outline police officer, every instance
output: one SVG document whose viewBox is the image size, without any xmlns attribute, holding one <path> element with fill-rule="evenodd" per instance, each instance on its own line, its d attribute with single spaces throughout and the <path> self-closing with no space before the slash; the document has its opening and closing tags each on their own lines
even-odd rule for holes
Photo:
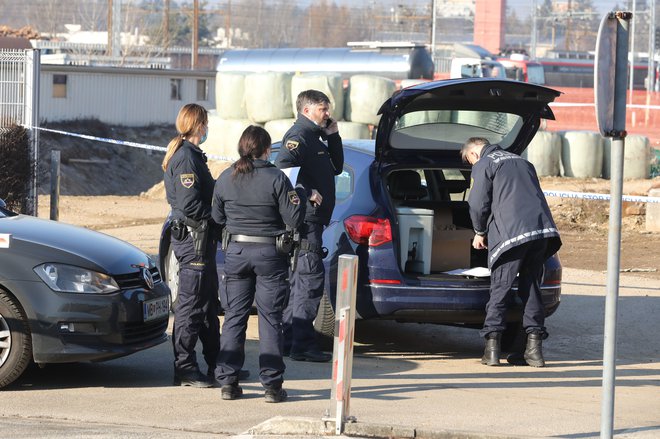
<svg viewBox="0 0 660 439">
<path fill-rule="evenodd" d="M 481 335 L 486 338 L 486 346 L 481 362 L 487 366 L 499 365 L 501 335 L 505 327 L 505 313 L 513 284 L 518 274 L 518 294 L 524 302 L 523 326 L 528 336 L 524 353 L 513 353 L 507 360 L 512 364 L 526 364 L 537 367 L 543 367 L 545 363 L 542 353 L 542 340 L 548 337 L 544 324 L 545 314 L 539 283 L 545 260 L 558 251 L 561 245 L 560 237 L 541 188 L 533 165 L 518 155 L 505 151 L 498 145 L 491 145 L 486 138 L 473 137 L 467 140 L 461 151 L 462 159 L 471 164 L 473 184 L 468 199 L 471 219 L 476 234 L 472 242 L 475 249 L 488 249 L 488 263 L 491 270 L 490 298 L 486 308 L 486 316 Z"/>
<path fill-rule="evenodd" d="M 206 158 L 199 146 L 206 140 L 208 129 L 207 110 L 198 104 L 187 104 L 180 109 L 176 121 L 176 128 L 179 134 L 170 141 L 162 164 L 167 200 L 171 208 L 171 244 L 180 268 L 177 301 L 174 308 L 174 325 L 172 338 L 174 353 L 174 384 L 183 386 L 210 387 L 212 383 L 201 373 L 196 359 L 195 348 L 198 338 L 202 343 L 204 357 L 211 373 L 215 367 L 219 350 L 219 330 L 217 300 L 217 275 L 215 257 L 217 242 L 213 232 L 214 225 L 211 216 L 211 204 L 214 182 L 206 163 Z"/>
<path fill-rule="evenodd" d="M 291 297 L 285 313 L 285 350 L 293 360 L 302 361 L 327 362 L 331 360 L 331 355 L 320 351 L 317 344 L 313 323 L 317 313 L 324 288 L 325 272 L 323 262 L 322 234 L 324 226 L 328 226 L 335 204 L 335 175 L 341 174 L 344 162 L 342 141 L 338 131 L 337 122 L 330 117 L 330 100 L 324 93 L 316 90 L 306 90 L 298 95 L 296 103 L 298 114 L 297 120 L 284 136 L 282 143 L 283 147 L 277 157 L 276 164 L 278 168 L 300 167 L 297 182 L 302 184 L 308 191 L 315 189 L 322 195 L 323 203 L 317 206 L 308 201 L 304 224 L 301 229 L 302 242 L 298 267 L 291 277 Z"/>
<path fill-rule="evenodd" d="M 282 387 L 285 365 L 282 356 L 283 343 L 282 314 L 287 295 L 288 255 L 285 250 L 277 250 L 277 240 L 286 232 L 286 226 L 296 228 L 300 226 L 305 214 L 306 193 L 302 187 L 294 188 L 284 173 L 268 162 L 271 140 L 265 129 L 257 126 L 248 126 L 239 140 L 238 150 L 240 158 L 218 178 L 214 189 L 212 214 L 215 221 L 223 227 L 223 248 L 226 244 L 224 269 L 226 277 L 220 290 L 220 300 L 225 311 L 221 349 L 216 370 L 216 379 L 221 385 L 221 398 L 232 401 L 242 395 L 238 373 L 245 360 L 244 346 L 251 303 L 256 302 L 259 321 L 260 380 L 265 390 L 265 402 L 278 403 L 288 396 Z M 312 200 L 320 201 L 318 193 L 310 193 Z"/>
</svg>

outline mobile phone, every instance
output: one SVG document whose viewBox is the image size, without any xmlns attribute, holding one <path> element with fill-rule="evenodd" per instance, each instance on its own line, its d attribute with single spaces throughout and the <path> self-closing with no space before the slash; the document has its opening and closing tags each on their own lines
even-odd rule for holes
<svg viewBox="0 0 660 439">
<path fill-rule="evenodd" d="M 334 122 L 332 118 L 328 118 L 326 121 L 326 128 L 329 128 L 332 123 Z"/>
</svg>

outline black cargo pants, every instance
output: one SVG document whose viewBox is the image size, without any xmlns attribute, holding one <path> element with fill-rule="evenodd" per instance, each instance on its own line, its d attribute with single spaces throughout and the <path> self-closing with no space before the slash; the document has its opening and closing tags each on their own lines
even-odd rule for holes
<svg viewBox="0 0 660 439">
<path fill-rule="evenodd" d="M 174 368 L 176 374 L 185 374 L 199 369 L 194 348 L 199 338 L 202 344 L 202 353 L 210 371 L 215 368 L 220 345 L 220 338 L 218 314 L 218 281 L 216 263 L 217 241 L 209 237 L 204 258 L 196 256 L 192 239 L 189 234 L 182 240 L 178 240 L 172 237 L 171 243 L 175 255 L 179 263 L 179 287 L 174 310 L 174 323 L 172 337 L 174 353 Z"/>
</svg>

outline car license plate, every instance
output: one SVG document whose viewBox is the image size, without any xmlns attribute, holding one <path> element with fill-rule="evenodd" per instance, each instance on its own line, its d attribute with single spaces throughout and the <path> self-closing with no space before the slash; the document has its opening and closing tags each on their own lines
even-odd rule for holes
<svg viewBox="0 0 660 439">
<path fill-rule="evenodd" d="M 160 318 L 169 315 L 169 297 L 160 298 L 151 300 L 143 302 L 143 314 L 145 322 Z"/>
</svg>

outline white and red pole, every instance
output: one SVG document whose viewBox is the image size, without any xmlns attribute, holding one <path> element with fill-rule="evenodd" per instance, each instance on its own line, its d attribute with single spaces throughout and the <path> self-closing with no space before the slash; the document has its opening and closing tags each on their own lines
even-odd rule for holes
<svg viewBox="0 0 660 439">
<path fill-rule="evenodd" d="M 340 255 L 338 262 L 338 281 L 335 311 L 335 331 L 333 355 L 333 378 L 331 396 L 332 404 L 335 411 L 335 433 L 340 436 L 343 432 L 344 426 L 349 416 L 353 355 L 353 344 L 354 336 L 358 257 L 354 255 Z"/>
</svg>

